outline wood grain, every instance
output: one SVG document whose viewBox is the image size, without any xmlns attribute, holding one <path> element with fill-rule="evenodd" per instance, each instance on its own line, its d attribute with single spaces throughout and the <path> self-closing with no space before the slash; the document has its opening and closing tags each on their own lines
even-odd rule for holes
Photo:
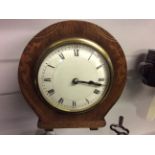
<svg viewBox="0 0 155 155">
<path fill-rule="evenodd" d="M 94 24 L 88 22 L 80 21 L 64 21 L 66 22 L 61 22 L 50 26 L 45 29 L 36 35 L 28 44 L 24 50 L 20 60 L 19 66 L 18 73 L 19 82 L 22 93 L 25 98 L 27 102 L 32 108 L 35 112 L 39 118 L 38 127 L 49 130 L 55 128 L 67 128 L 80 127 L 97 128 L 105 125 L 105 121 L 104 118 L 107 113 L 112 107 L 114 105 L 121 94 L 125 84 L 126 78 L 126 72 L 127 68 L 124 54 L 122 49 L 119 44 L 114 37 L 109 34 L 108 32 Z M 105 49 L 108 53 L 112 61 L 114 69 L 114 79 L 112 83 L 112 87 L 110 92 L 105 100 L 102 100 L 102 103 L 97 105 L 94 109 L 85 113 L 77 114 L 68 114 L 59 112 L 53 109 L 46 105 L 37 93 L 34 82 L 35 76 L 34 72 L 36 64 L 38 59 L 42 53 L 48 46 L 57 41 L 61 39 L 69 38 L 72 37 L 78 37 L 88 39 L 93 41 L 97 43 Z"/>
</svg>

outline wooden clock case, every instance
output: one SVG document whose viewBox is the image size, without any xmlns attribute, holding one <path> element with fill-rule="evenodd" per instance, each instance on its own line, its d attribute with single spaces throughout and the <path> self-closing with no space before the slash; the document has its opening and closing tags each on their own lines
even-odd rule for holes
<svg viewBox="0 0 155 155">
<path fill-rule="evenodd" d="M 47 130 L 51 130 L 54 128 L 85 128 L 96 129 L 105 126 L 106 123 L 104 118 L 107 113 L 112 107 L 114 105 L 121 94 L 125 84 L 126 78 L 126 73 L 127 69 L 125 57 L 122 49 L 119 44 L 114 37 L 109 34 L 108 32 L 94 24 L 88 22 L 82 21 L 63 21 L 65 22 L 60 22 L 50 26 L 46 28 L 39 33 L 35 36 L 31 40 L 26 47 L 23 52 L 20 60 L 18 73 L 19 83 L 21 91 L 27 102 L 32 108 L 37 115 L 39 119 L 38 123 L 38 127 Z M 88 39 L 95 42 L 105 49 L 109 55 L 114 69 L 114 77 L 112 83 L 111 88 L 106 98 L 107 99 L 102 100 L 100 104 L 97 104 L 94 108 L 89 111 L 80 113 L 67 113 L 58 111 L 44 103 L 44 102 L 37 92 L 35 82 L 35 67 L 39 58 L 43 51 L 53 43 L 66 38 L 71 38 L 73 37 L 77 37 L 81 38 Z"/>
</svg>

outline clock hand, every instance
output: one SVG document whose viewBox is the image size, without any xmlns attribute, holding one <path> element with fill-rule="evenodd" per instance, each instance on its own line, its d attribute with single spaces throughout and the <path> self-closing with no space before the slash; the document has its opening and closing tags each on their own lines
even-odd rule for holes
<svg viewBox="0 0 155 155">
<path fill-rule="evenodd" d="M 101 86 L 102 86 L 102 84 L 97 82 L 91 81 L 83 81 L 79 80 L 76 78 L 75 77 L 72 81 L 73 84 L 77 84 L 82 83 L 90 85 Z"/>
<path fill-rule="evenodd" d="M 97 82 L 91 81 L 89 81 L 88 84 L 90 84 L 98 86 L 102 86 L 102 84 Z"/>
</svg>

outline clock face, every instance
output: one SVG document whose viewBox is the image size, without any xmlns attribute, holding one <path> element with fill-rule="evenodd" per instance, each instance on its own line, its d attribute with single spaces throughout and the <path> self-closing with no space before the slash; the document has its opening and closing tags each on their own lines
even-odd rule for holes
<svg viewBox="0 0 155 155">
<path fill-rule="evenodd" d="M 110 87 L 111 82 L 112 78 L 112 68 L 111 63 L 107 54 L 104 50 L 95 43 L 84 39 L 73 39 L 75 40 L 70 39 L 69 41 L 63 41 L 57 45 L 52 46 L 47 49 L 38 66 L 37 77 L 37 83 L 40 93 L 46 102 L 50 105 L 60 110 L 70 112 L 78 112 L 90 109 L 92 107 L 100 102 L 106 95 Z"/>
</svg>

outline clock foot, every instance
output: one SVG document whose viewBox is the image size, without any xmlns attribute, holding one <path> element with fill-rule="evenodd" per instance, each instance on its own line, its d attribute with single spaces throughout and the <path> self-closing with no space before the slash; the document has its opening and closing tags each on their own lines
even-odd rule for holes
<svg viewBox="0 0 155 155">
<path fill-rule="evenodd" d="M 90 128 L 90 130 L 98 130 L 98 128 Z"/>
<path fill-rule="evenodd" d="M 55 135 L 55 133 L 53 129 L 51 130 L 45 130 L 45 135 Z"/>
<path fill-rule="evenodd" d="M 46 129 L 44 130 L 47 132 L 55 131 L 54 130 L 52 127 L 50 130 Z"/>
</svg>

